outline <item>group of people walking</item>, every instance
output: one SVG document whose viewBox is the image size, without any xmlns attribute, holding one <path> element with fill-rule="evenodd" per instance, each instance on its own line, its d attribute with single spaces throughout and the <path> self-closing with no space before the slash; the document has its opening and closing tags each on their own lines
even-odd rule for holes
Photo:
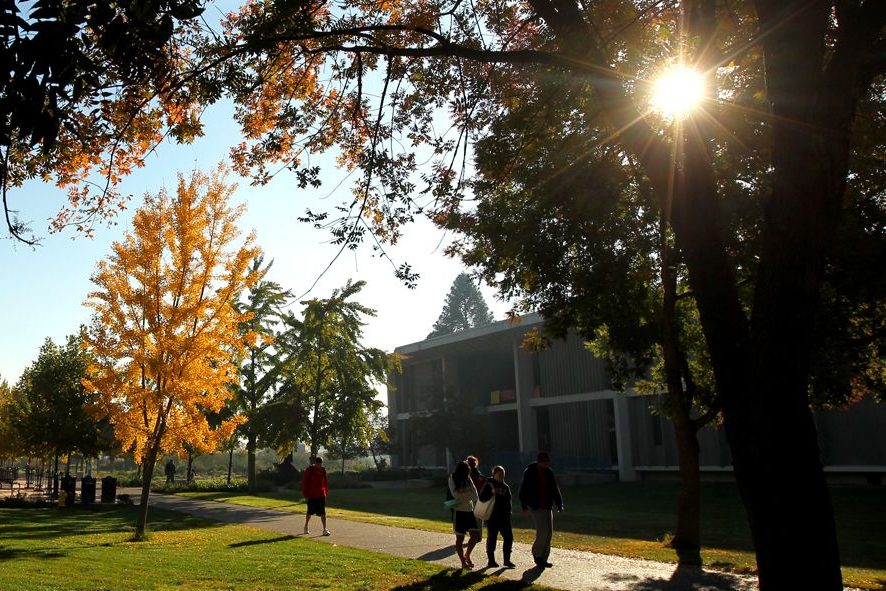
<svg viewBox="0 0 886 591">
<path fill-rule="evenodd" d="M 470 555 L 482 538 L 482 525 L 485 521 L 487 532 L 486 551 L 488 560 L 487 567 L 495 568 L 500 566 L 495 557 L 498 534 L 502 537 L 502 566 L 513 569 L 516 565 L 511 561 L 513 544 L 512 515 L 512 492 L 505 480 L 505 468 L 495 465 L 489 478 L 480 472 L 478 458 L 472 455 L 456 465 L 448 480 L 449 495 L 453 498 L 446 503 L 452 510 L 455 538 L 455 549 L 463 568 L 471 569 L 475 566 Z M 563 499 L 554 474 L 550 467 L 550 455 L 546 452 L 539 452 L 535 461 L 526 466 L 518 491 L 518 497 L 522 510 L 530 514 L 537 532 L 532 547 L 533 560 L 538 567 L 545 568 L 553 566 L 549 561 L 553 531 L 553 510 L 563 511 Z"/>
<path fill-rule="evenodd" d="M 447 506 L 451 509 L 456 552 L 464 569 L 474 568 L 471 554 L 478 543 L 482 541 L 482 529 L 485 522 L 487 532 L 486 549 L 488 567 L 495 568 L 501 566 L 513 569 L 516 565 L 511 561 L 513 547 L 512 508 L 512 492 L 505 479 L 506 473 L 503 466 L 494 466 L 490 477 L 481 474 L 478 457 L 470 455 L 463 461 L 458 462 L 448 479 L 448 494 Z M 553 566 L 549 561 L 553 531 L 553 510 L 563 511 L 563 500 L 554 472 L 550 469 L 550 454 L 542 451 L 537 454 L 537 459 L 525 468 L 518 491 L 518 498 L 523 511 L 529 513 L 534 523 L 536 534 L 532 549 L 533 560 L 538 567 L 545 568 Z M 330 535 L 326 518 L 326 498 L 328 494 L 328 477 L 321 457 L 315 457 L 301 477 L 302 492 L 307 503 L 303 534 L 308 534 L 311 516 L 320 516 L 324 536 Z M 502 564 L 497 563 L 495 554 L 499 534 L 502 538 Z"/>
</svg>

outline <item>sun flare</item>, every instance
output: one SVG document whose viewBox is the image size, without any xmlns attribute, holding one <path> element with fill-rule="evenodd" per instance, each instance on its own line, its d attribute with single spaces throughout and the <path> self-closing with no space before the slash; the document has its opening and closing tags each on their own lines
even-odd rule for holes
<svg viewBox="0 0 886 591">
<path fill-rule="evenodd" d="M 681 119 L 686 117 L 698 107 L 704 95 L 704 85 L 702 76 L 696 71 L 683 65 L 668 70 L 660 75 L 653 83 L 650 101 L 652 109 L 667 118 L 676 119 Z"/>
</svg>

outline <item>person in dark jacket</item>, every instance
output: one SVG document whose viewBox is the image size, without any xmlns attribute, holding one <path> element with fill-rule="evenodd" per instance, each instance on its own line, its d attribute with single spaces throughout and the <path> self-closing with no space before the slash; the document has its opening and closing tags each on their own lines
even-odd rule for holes
<svg viewBox="0 0 886 591">
<path fill-rule="evenodd" d="M 544 568 L 553 566 L 548 560 L 550 553 L 553 530 L 553 508 L 556 507 L 558 511 L 563 511 L 564 507 L 561 493 L 557 484 L 554 473 L 550 467 L 550 455 L 546 452 L 542 451 L 537 454 L 537 461 L 529 464 L 524 472 L 518 495 L 524 512 L 530 512 L 536 530 L 536 534 L 532 549 L 533 557 L 537 566 Z"/>
<path fill-rule="evenodd" d="M 166 484 L 174 484 L 175 478 L 176 466 L 171 458 L 165 465 Z"/>
<path fill-rule="evenodd" d="M 495 568 L 499 566 L 495 559 L 495 550 L 498 534 L 501 533 L 502 537 L 503 566 L 514 569 L 515 565 L 510 560 L 513 543 L 513 533 L 511 520 L 512 496 L 510 488 L 505 481 L 505 469 L 501 466 L 494 466 L 491 479 L 486 480 L 485 488 L 495 496 L 492 514 L 486 522 L 487 528 L 487 536 L 486 549 L 489 568 Z M 483 501 L 484 495 L 479 495 Z"/>
</svg>

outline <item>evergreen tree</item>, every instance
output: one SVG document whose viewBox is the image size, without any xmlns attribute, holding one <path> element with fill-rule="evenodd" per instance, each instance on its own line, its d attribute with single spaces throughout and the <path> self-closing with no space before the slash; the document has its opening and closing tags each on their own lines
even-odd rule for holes
<svg viewBox="0 0 886 591">
<path fill-rule="evenodd" d="M 467 273 L 462 272 L 456 278 L 451 287 L 442 311 L 434 326 L 428 338 L 452 333 L 492 323 L 494 319 L 483 297 L 478 288 Z"/>
</svg>

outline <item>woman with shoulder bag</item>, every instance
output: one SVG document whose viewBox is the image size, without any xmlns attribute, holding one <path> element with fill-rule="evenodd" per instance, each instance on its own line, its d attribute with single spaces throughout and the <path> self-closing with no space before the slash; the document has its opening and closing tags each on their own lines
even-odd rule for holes
<svg viewBox="0 0 886 591">
<path fill-rule="evenodd" d="M 478 500 L 478 493 L 470 477 L 467 463 L 459 461 L 448 480 L 448 486 L 455 502 L 453 509 L 453 529 L 456 537 L 455 544 L 456 552 L 462 564 L 462 568 L 472 569 L 474 565 L 470 556 L 480 537 L 478 521 L 474 515 L 473 510 L 474 505 Z M 465 535 L 470 537 L 466 549 L 464 545 Z"/>
</svg>

